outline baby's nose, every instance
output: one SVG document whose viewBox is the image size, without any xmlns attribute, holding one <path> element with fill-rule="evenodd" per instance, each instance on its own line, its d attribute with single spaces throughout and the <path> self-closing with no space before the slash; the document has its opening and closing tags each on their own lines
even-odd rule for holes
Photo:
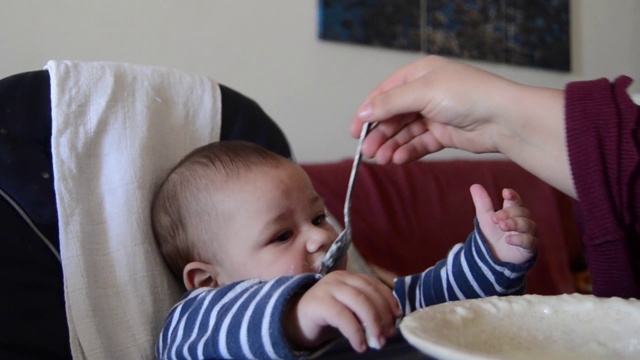
<svg viewBox="0 0 640 360">
<path fill-rule="evenodd" d="M 307 250 L 311 253 L 315 253 L 321 251 L 326 252 L 337 236 L 332 232 L 317 228 L 309 237 L 307 244 Z"/>
</svg>

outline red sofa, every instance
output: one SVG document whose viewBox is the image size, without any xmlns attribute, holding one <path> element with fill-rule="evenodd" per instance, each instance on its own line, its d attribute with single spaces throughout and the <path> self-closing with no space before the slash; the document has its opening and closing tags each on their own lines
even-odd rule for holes
<svg viewBox="0 0 640 360">
<path fill-rule="evenodd" d="M 474 183 L 482 184 L 488 191 L 496 207 L 503 206 L 500 195 L 503 188 L 509 187 L 519 192 L 538 226 L 540 246 L 538 259 L 527 280 L 527 293 L 549 295 L 589 291 L 588 276 L 585 280 L 579 233 L 573 214 L 571 199 L 548 185 L 514 163 L 506 160 L 475 161 L 466 160 L 422 161 L 404 165 L 379 165 L 363 161 L 353 194 L 352 213 L 354 244 L 367 263 L 399 275 L 420 272 L 444 257 L 455 243 L 463 242 L 472 230 L 475 212 L 468 188 Z M 344 200 L 352 159 L 337 162 L 302 164 L 320 195 L 324 197 L 328 209 L 342 224 Z"/>
</svg>

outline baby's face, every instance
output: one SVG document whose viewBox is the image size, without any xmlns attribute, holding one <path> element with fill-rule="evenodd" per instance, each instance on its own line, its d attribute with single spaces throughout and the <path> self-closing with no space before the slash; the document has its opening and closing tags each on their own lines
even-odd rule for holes
<svg viewBox="0 0 640 360">
<path fill-rule="evenodd" d="M 328 223 L 323 201 L 314 189 L 307 175 L 301 167 L 292 163 L 273 168 L 265 167 L 253 170 L 230 182 L 224 194 L 216 195 L 216 201 L 224 201 L 216 207 L 225 212 L 217 214 L 220 219 L 217 243 L 216 265 L 219 285 L 224 285 L 236 281 L 254 278 L 268 280 L 284 275 L 291 275 L 319 271 L 323 257 L 337 236 L 336 230 Z M 338 266 L 342 269 L 346 268 L 346 259 Z"/>
</svg>

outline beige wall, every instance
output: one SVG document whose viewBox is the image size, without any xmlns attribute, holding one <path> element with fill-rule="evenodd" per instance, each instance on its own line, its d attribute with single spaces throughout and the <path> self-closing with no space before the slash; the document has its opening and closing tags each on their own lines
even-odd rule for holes
<svg viewBox="0 0 640 360">
<path fill-rule="evenodd" d="M 160 0 L 74 0 L 22 0 L 3 2 L 0 17 L 0 77 L 42 68 L 48 59 L 98 60 L 121 61 L 174 67 L 213 78 L 242 92 L 258 101 L 285 131 L 300 161 L 334 160 L 352 156 L 356 144 L 347 132 L 352 115 L 369 90 L 395 69 L 424 55 L 417 53 L 325 42 L 317 40 L 317 2 L 313 0 L 202 0 L 198 1 Z M 559 87 L 569 81 L 627 74 L 638 80 L 632 87 L 632 92 L 640 92 L 640 0 L 573 0 L 572 5 L 572 40 L 573 72 L 569 74 L 496 64 L 472 63 L 526 84 Z M 466 156 L 457 152 L 447 152 L 438 156 Z"/>
</svg>

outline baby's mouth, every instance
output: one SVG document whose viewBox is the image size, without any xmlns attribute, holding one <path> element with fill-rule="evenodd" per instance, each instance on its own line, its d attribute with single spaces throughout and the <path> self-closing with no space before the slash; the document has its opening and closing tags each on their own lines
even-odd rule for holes
<svg viewBox="0 0 640 360">
<path fill-rule="evenodd" d="M 313 272 L 318 274 L 321 273 L 322 267 L 322 260 L 324 259 L 324 255 L 322 255 L 312 266 L 310 263 L 310 268 Z"/>
<path fill-rule="evenodd" d="M 318 264 L 313 266 L 312 268 L 314 273 L 315 273 L 319 274 L 321 271 L 322 265 L 323 264 L 319 263 Z"/>
</svg>

